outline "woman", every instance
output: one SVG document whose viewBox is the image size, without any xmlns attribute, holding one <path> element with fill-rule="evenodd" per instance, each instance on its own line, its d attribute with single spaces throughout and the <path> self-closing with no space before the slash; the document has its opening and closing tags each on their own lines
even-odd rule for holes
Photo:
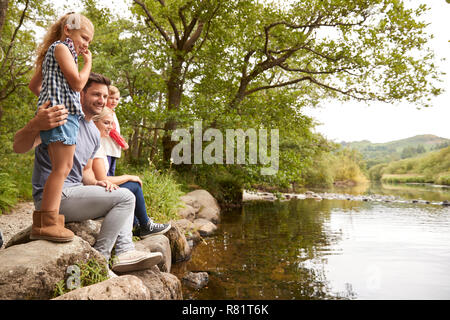
<svg viewBox="0 0 450 320">
<path fill-rule="evenodd" d="M 107 176 L 109 164 L 106 154 L 102 146 L 101 145 L 94 158 L 92 167 L 96 180 L 108 180 L 111 184 L 108 189 L 113 191 L 119 187 L 129 189 L 135 195 L 136 200 L 134 226 L 139 225 L 138 232 L 139 237 L 144 238 L 148 237 L 152 235 L 163 234 L 171 228 L 171 224 L 163 224 L 155 223 L 148 217 L 146 209 L 145 202 L 142 190 L 142 180 L 137 176 L 130 175 L 112 176 Z M 100 132 L 101 137 L 108 137 L 114 123 L 113 112 L 110 108 L 105 107 L 101 113 L 93 117 L 93 120 Z"/>
</svg>

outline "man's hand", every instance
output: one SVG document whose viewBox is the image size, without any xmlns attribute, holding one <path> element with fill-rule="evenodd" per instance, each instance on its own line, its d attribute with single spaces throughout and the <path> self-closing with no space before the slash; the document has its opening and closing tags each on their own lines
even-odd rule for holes
<svg viewBox="0 0 450 320">
<path fill-rule="evenodd" d="M 120 189 L 118 188 L 120 187 L 113 183 L 108 180 L 101 180 L 96 182 L 96 185 L 99 186 L 105 187 L 106 191 L 112 192 L 114 190 Z"/>
<path fill-rule="evenodd" d="M 68 111 L 64 105 L 58 105 L 48 108 L 50 101 L 48 101 L 39 107 L 37 112 L 33 121 L 37 130 L 42 131 L 49 130 L 62 125 L 67 122 Z"/>
<path fill-rule="evenodd" d="M 41 143 L 39 132 L 42 131 L 48 130 L 64 124 L 67 122 L 68 111 L 63 105 L 59 105 L 48 108 L 50 101 L 48 101 L 40 106 L 36 114 L 23 128 L 16 132 L 14 139 L 13 150 L 17 153 L 23 153 L 27 152 Z"/>
</svg>

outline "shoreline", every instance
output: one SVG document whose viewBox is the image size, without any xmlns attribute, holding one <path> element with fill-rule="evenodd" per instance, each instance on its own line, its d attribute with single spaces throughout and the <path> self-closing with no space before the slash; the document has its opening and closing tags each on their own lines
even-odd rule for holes
<svg viewBox="0 0 450 320">
<path fill-rule="evenodd" d="M 450 206 L 450 201 L 446 200 L 437 202 L 438 201 L 433 201 L 418 199 L 406 200 L 395 196 L 374 194 L 370 195 L 353 195 L 345 193 L 339 193 L 319 192 L 307 191 L 303 193 L 276 193 L 278 194 L 262 191 L 256 191 L 244 190 L 242 200 L 243 203 L 253 201 L 289 201 L 293 199 L 303 200 L 306 199 L 313 199 L 317 201 L 326 200 L 340 200 L 355 201 L 374 202 L 397 203 L 406 203 L 423 204 L 445 206 Z"/>
</svg>

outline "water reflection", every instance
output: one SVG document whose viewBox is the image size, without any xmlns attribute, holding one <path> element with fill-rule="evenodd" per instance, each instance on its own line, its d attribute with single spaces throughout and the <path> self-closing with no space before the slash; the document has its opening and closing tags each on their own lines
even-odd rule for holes
<svg viewBox="0 0 450 320">
<path fill-rule="evenodd" d="M 230 211 L 223 214 L 217 235 L 196 247 L 191 261 L 173 266 L 173 273 L 180 275 L 187 271 L 207 271 L 210 276 L 208 287 L 195 292 L 184 287 L 184 299 L 369 299 L 450 298 L 450 277 L 446 275 L 450 267 L 450 209 L 436 206 L 375 203 L 335 200 L 318 201 L 308 199 L 277 203 L 256 203 L 246 206 L 241 210 Z"/>
<path fill-rule="evenodd" d="M 450 186 L 446 186 L 427 184 L 396 184 L 374 183 L 368 183 L 350 187 L 336 187 L 324 190 L 319 188 L 313 190 L 319 192 L 321 191 L 337 193 L 343 193 L 355 195 L 370 195 L 374 194 L 390 196 L 391 195 L 403 199 L 419 199 L 438 202 L 446 200 L 450 200 Z"/>
</svg>

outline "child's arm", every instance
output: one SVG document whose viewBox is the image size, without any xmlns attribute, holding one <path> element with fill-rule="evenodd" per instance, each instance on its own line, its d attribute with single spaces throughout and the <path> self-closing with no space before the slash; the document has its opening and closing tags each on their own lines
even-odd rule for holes
<svg viewBox="0 0 450 320">
<path fill-rule="evenodd" d="M 41 90 L 42 80 L 42 68 L 38 67 L 40 68 L 37 68 L 29 84 L 29 89 L 37 96 L 39 96 Z"/>
<path fill-rule="evenodd" d="M 78 66 L 74 63 L 74 59 L 69 49 L 64 44 L 60 44 L 55 47 L 55 57 L 67 81 L 70 86 L 74 91 L 79 92 L 83 89 L 88 80 L 92 65 L 92 58 L 91 54 L 89 50 L 83 54 L 84 61 L 84 65 L 80 73 L 78 70 Z"/>
</svg>

